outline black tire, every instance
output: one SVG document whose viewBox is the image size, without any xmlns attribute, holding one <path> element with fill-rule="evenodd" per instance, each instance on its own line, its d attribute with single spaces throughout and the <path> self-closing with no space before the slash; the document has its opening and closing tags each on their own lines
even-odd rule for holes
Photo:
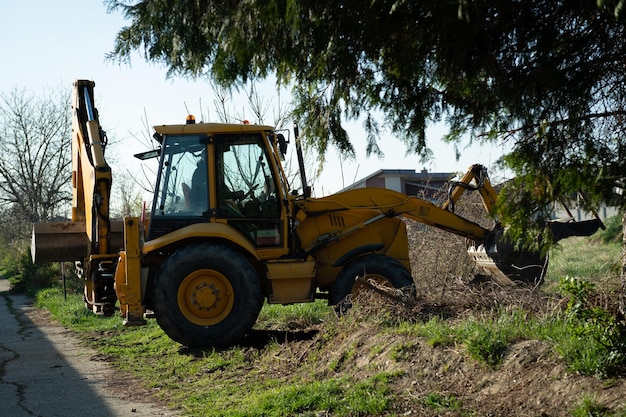
<svg viewBox="0 0 626 417">
<path fill-rule="evenodd" d="M 403 288 L 413 285 L 413 280 L 409 272 L 398 260 L 382 254 L 371 254 L 360 256 L 349 263 L 341 270 L 332 286 L 330 296 L 330 305 L 337 305 L 341 303 L 355 290 L 355 280 L 357 276 L 372 275 L 376 276 L 390 285 L 396 288 Z"/>
<path fill-rule="evenodd" d="M 188 347 L 226 347 L 237 343 L 253 326 L 263 305 L 263 298 L 259 278 L 250 262 L 239 252 L 223 245 L 206 243 L 189 246 L 178 250 L 165 261 L 154 280 L 152 292 L 153 309 L 158 323 L 170 338 Z"/>
</svg>

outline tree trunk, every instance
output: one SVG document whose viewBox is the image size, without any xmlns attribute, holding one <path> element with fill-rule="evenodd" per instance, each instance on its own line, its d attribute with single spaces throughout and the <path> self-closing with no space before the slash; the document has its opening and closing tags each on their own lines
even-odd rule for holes
<svg viewBox="0 0 626 417">
<path fill-rule="evenodd" d="M 624 209 L 624 213 L 623 215 L 622 222 L 623 240 L 621 258 L 622 256 L 621 279 L 621 288 L 619 302 L 619 307 L 620 319 L 623 325 L 626 325 L 626 209 Z"/>
</svg>

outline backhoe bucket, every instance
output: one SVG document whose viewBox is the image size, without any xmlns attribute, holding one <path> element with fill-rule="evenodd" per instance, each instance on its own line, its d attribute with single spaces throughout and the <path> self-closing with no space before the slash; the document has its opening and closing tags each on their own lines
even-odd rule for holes
<svg viewBox="0 0 626 417">
<path fill-rule="evenodd" d="M 86 231 L 84 222 L 54 222 L 50 223 L 34 223 L 31 248 L 31 255 L 34 263 L 73 261 L 81 261 L 88 257 L 90 246 Z M 119 251 L 123 246 L 123 222 L 111 222 L 111 248 L 114 248 L 114 253 Z"/>
<path fill-rule="evenodd" d="M 77 261 L 85 259 L 87 256 L 89 245 L 84 222 L 57 222 L 53 223 L 34 223 L 33 230 L 31 249 L 32 258 L 34 263 L 69 261 Z"/>
</svg>

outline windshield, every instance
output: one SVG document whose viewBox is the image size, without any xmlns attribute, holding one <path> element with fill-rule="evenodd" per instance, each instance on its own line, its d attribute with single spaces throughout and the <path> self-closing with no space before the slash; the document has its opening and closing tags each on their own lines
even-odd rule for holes
<svg viewBox="0 0 626 417">
<path fill-rule="evenodd" d="M 206 145 L 200 142 L 204 136 L 194 135 L 188 136 L 167 136 L 164 143 L 153 214 L 157 216 L 169 215 L 182 216 L 197 216 L 208 210 L 208 197 Z"/>
</svg>

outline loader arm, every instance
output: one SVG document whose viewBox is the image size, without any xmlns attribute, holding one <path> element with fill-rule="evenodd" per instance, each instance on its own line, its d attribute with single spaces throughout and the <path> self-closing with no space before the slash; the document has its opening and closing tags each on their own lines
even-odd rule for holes
<svg viewBox="0 0 626 417">
<path fill-rule="evenodd" d="M 466 183 L 459 183 L 453 189 L 448 204 L 439 207 L 427 201 L 414 196 L 409 196 L 389 189 L 373 188 L 365 188 L 350 190 L 320 199 L 307 199 L 299 201 L 298 219 L 303 222 L 306 217 L 313 217 L 335 212 L 357 210 L 368 210 L 381 213 L 348 228 L 338 227 L 332 231 L 322 234 L 304 248 L 306 253 L 313 255 L 319 250 L 331 244 L 366 228 L 384 218 L 401 216 L 466 238 L 468 253 L 475 263 L 478 273 L 490 276 L 502 283 L 510 283 L 514 281 L 539 282 L 543 279 L 546 264 L 540 254 L 516 251 L 502 239 L 502 228 L 498 225 L 491 231 L 450 211 L 451 206 L 465 189 L 473 189 Z M 487 191 L 486 195 L 485 209 L 492 208 L 493 195 Z M 475 178 L 471 175 L 463 179 L 468 182 Z M 520 271 L 527 273 L 523 276 Z"/>
<path fill-rule="evenodd" d="M 301 200 L 300 209 L 308 216 L 313 216 L 325 213 L 345 210 L 362 209 L 373 209 L 378 210 L 386 217 L 403 216 L 427 225 L 435 227 L 455 234 L 464 237 L 480 241 L 486 237 L 490 231 L 475 223 L 427 201 L 414 196 L 410 196 L 392 190 L 381 188 L 363 188 L 346 191 L 324 198 Z M 362 225 L 337 232 L 339 236 L 343 236 L 367 226 L 367 222 Z"/>
<path fill-rule="evenodd" d="M 380 211 L 380 215 L 350 227 L 323 234 L 305 248 L 305 252 L 312 253 L 322 247 L 367 227 L 371 224 L 385 217 L 402 216 L 433 227 L 467 238 L 467 252 L 473 260 L 479 273 L 491 276 L 501 283 L 519 281 L 535 284 L 541 283 L 547 269 L 547 257 L 536 251 L 527 251 L 516 248 L 504 239 L 504 229 L 494 216 L 498 195 L 490 183 L 484 166 L 476 164 L 471 166 L 462 179 L 451 183 L 447 201 L 440 207 L 420 198 L 403 194 L 392 190 L 379 188 L 365 188 L 350 190 L 327 197 L 316 199 L 304 199 L 298 201 L 300 219 L 343 210 L 371 209 Z M 487 229 L 469 220 L 454 213 L 455 205 L 466 190 L 479 192 L 486 212 L 496 221 L 493 229 Z M 575 235 L 589 235 L 604 225 L 598 220 L 583 222 L 572 222 L 550 221 L 549 226 L 556 240 Z"/>
<path fill-rule="evenodd" d="M 469 239 L 476 242 L 482 242 L 493 232 L 469 220 L 454 213 L 454 206 L 466 190 L 478 191 L 481 196 L 484 207 L 488 215 L 493 216 L 497 199 L 497 193 L 489 181 L 486 168 L 480 164 L 471 165 L 461 180 L 450 183 L 449 199 L 440 207 L 426 200 L 384 188 L 368 188 L 354 189 L 323 198 L 299 200 L 299 207 L 306 216 L 313 216 L 328 212 L 356 209 L 371 209 L 380 210 L 382 215 L 348 229 L 338 231 L 330 236 L 321 236 L 311 248 L 318 246 L 324 241 L 336 240 L 363 228 L 382 217 L 391 217 L 402 216 L 416 221 Z"/>
</svg>

